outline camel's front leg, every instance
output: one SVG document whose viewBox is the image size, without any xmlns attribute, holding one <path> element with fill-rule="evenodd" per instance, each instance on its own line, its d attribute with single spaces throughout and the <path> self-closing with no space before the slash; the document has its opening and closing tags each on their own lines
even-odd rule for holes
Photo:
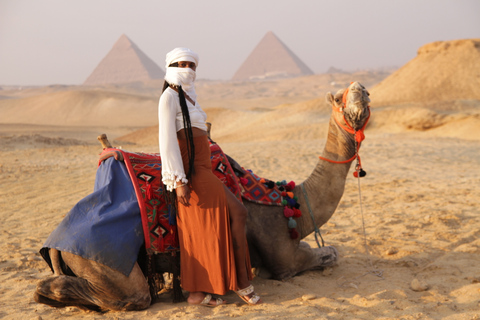
<svg viewBox="0 0 480 320">
<path fill-rule="evenodd" d="M 280 250 L 269 250 L 268 255 L 264 253 L 262 261 L 263 265 L 259 268 L 258 275 L 264 278 L 272 278 L 280 280 L 286 280 L 291 278 L 302 272 L 309 270 L 321 269 L 335 265 L 338 259 L 338 252 L 334 247 L 330 246 L 319 248 L 311 248 L 306 242 L 300 241 L 299 245 L 287 246 L 282 246 Z"/>
<path fill-rule="evenodd" d="M 250 253 L 254 267 L 266 268 L 273 279 L 283 280 L 288 279 L 304 271 L 322 267 L 326 267 L 334 264 L 338 257 L 338 252 L 332 247 L 326 247 L 319 249 L 312 249 L 308 244 L 297 239 L 295 240 L 291 239 L 288 231 L 288 227 L 283 213 L 283 209 L 279 207 L 274 208 L 246 202 L 245 205 L 249 211 L 249 215 L 247 221 L 247 239 L 249 243 Z M 265 272 L 259 271 L 262 277 Z"/>
<path fill-rule="evenodd" d="M 305 241 L 300 241 L 295 248 L 288 251 L 284 251 L 282 261 L 285 261 L 286 256 L 290 256 L 290 260 L 289 263 L 283 264 L 284 268 L 276 270 L 277 278 L 284 280 L 288 279 L 304 271 L 319 269 L 332 266 L 338 261 L 338 252 L 334 247 L 330 246 L 319 248 L 311 248 Z"/>
</svg>

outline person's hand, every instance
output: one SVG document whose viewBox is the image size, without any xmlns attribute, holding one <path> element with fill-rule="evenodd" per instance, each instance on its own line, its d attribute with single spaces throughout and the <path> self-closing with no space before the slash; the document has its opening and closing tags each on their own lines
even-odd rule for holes
<svg viewBox="0 0 480 320">
<path fill-rule="evenodd" d="M 188 187 L 189 186 L 185 184 L 181 186 L 180 186 L 175 189 L 176 193 L 177 199 L 181 204 L 188 207 L 189 205 L 190 207 L 189 199 L 190 201 L 190 188 Z"/>
</svg>

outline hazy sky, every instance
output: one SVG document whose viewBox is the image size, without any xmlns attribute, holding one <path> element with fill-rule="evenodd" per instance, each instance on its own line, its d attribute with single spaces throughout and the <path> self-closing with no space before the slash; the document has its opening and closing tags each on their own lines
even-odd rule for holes
<svg viewBox="0 0 480 320">
<path fill-rule="evenodd" d="M 167 52 L 177 46 L 187 46 L 200 54 L 200 60 L 197 78 L 218 79 L 230 79 L 265 34 L 271 30 L 305 63 L 316 73 L 323 73 L 331 66 L 345 70 L 401 66 L 416 56 L 417 49 L 424 44 L 435 41 L 468 38 L 480 38 L 480 0 L 243 0 L 239 1 L 219 0 L 185 0 L 181 1 L 149 0 L 128 1 L 122 0 L 0 0 L 0 85 L 82 84 L 121 35 L 126 34 L 148 56 L 164 70 L 164 57 Z"/>
</svg>

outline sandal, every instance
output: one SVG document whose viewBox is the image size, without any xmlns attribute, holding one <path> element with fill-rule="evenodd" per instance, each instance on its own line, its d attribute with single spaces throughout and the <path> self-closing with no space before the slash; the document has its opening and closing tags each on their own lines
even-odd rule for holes
<svg viewBox="0 0 480 320">
<path fill-rule="evenodd" d="M 248 304 L 251 305 L 257 305 L 260 300 L 260 296 L 255 293 L 254 293 L 254 289 L 253 285 L 251 285 L 243 289 L 237 290 L 239 291 L 234 291 L 240 298 Z M 251 294 L 253 293 L 253 295 L 250 297 L 247 296 Z"/>
<path fill-rule="evenodd" d="M 210 302 L 212 299 L 212 295 L 210 294 L 206 294 L 204 299 L 198 305 L 202 306 L 209 307 L 213 308 L 218 306 L 221 305 L 225 304 L 225 302 L 224 300 L 220 298 L 216 298 L 215 300 L 215 304 L 210 304 Z"/>
</svg>

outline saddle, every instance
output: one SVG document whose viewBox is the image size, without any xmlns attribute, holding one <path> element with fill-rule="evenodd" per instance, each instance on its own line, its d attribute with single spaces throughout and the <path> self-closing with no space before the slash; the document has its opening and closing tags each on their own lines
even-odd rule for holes
<svg viewBox="0 0 480 320">
<path fill-rule="evenodd" d="M 148 254 L 154 254 L 178 251 L 179 249 L 174 218 L 169 212 L 161 175 L 161 159 L 159 153 L 144 153 L 130 152 L 115 148 L 105 148 L 99 157 L 99 165 L 105 160 L 111 157 L 124 162 L 134 188 L 140 210 L 145 241 L 145 248 Z M 218 179 L 222 181 L 237 198 L 241 203 L 245 200 L 267 205 L 276 205 L 281 206 L 281 192 L 276 188 L 270 188 L 261 181 L 265 180 L 243 168 L 233 159 L 224 153 L 218 144 L 210 140 L 212 171 Z"/>
</svg>

